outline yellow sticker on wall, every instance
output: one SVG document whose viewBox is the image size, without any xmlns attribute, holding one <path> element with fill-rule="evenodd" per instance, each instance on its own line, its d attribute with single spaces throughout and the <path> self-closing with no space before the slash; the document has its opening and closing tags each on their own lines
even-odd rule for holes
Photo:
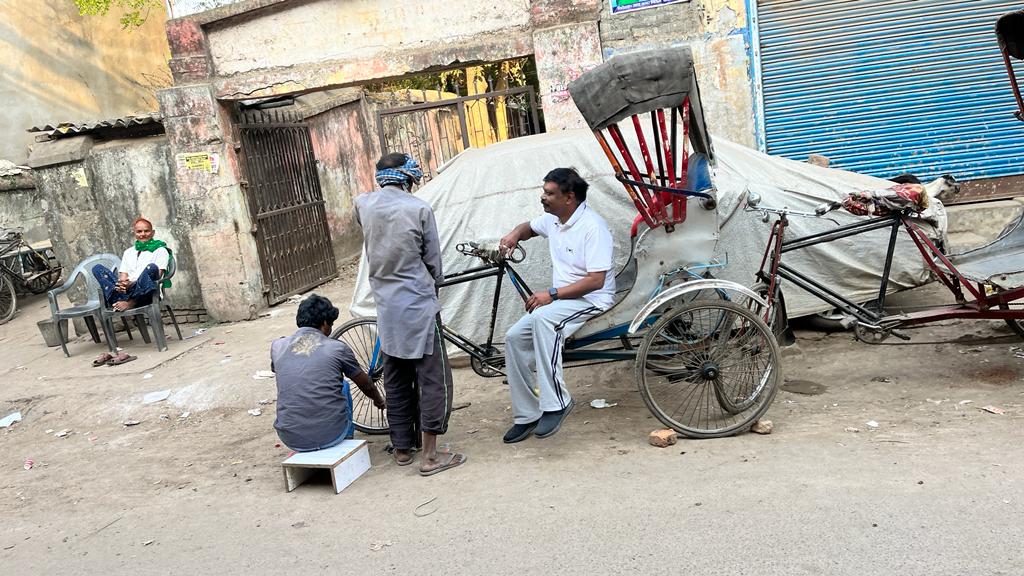
<svg viewBox="0 0 1024 576">
<path fill-rule="evenodd" d="M 84 167 L 80 167 L 71 173 L 71 175 L 74 180 L 79 187 L 84 188 L 88 187 L 88 181 L 86 173 Z"/>
<path fill-rule="evenodd" d="M 217 174 L 219 167 L 219 155 L 215 153 L 200 152 L 198 153 L 182 153 L 177 155 L 177 162 L 180 169 L 191 170 L 197 170 L 213 174 Z"/>
</svg>

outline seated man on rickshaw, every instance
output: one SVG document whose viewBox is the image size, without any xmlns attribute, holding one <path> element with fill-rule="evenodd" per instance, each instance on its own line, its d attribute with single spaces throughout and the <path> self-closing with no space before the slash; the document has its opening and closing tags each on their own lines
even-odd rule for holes
<svg viewBox="0 0 1024 576">
<path fill-rule="evenodd" d="M 541 439 L 555 434 L 574 405 L 563 378 L 562 351 L 565 341 L 588 320 L 612 306 L 615 292 L 615 276 L 613 272 L 613 243 L 611 233 L 603 218 L 586 204 L 586 193 L 589 186 L 573 168 L 556 168 L 545 176 L 541 201 L 546 214 L 518 225 L 500 241 L 500 250 L 506 254 L 520 242 L 539 235 L 548 238 L 553 270 L 551 288 L 533 293 L 526 303 L 526 313 L 506 334 L 506 364 L 512 402 L 514 423 L 502 439 L 506 443 L 519 442 L 534 434 Z"/>
</svg>

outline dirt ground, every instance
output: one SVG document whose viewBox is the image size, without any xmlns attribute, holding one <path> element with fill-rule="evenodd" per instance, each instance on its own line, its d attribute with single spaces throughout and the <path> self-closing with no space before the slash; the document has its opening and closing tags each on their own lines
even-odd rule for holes
<svg viewBox="0 0 1024 576">
<path fill-rule="evenodd" d="M 386 437 L 369 436 L 373 469 L 338 496 L 321 480 L 285 493 L 273 418 L 274 379 L 254 380 L 255 371 L 268 368 L 269 341 L 293 331 L 295 304 L 283 304 L 256 321 L 217 325 L 160 353 L 137 339 L 123 346 L 140 360 L 117 367 L 92 368 L 90 362 L 104 347 L 86 340 L 71 344 L 72 358 L 44 345 L 34 323 L 48 315 L 45 298 L 26 301 L 14 321 L 0 328 L 0 417 L 19 409 L 25 419 L 0 433 L 0 565 L 4 574 L 327 573 L 350 574 L 780 574 L 1023 574 L 1024 452 L 1021 440 L 1024 361 L 1010 349 L 1020 341 L 1000 323 L 953 322 L 913 331 L 914 343 L 875 346 L 854 342 L 848 333 L 800 332 L 797 346 L 785 349 L 785 387 L 768 413 L 775 432 L 704 441 L 683 440 L 668 449 L 650 447 L 645 438 L 657 425 L 636 392 L 631 364 L 574 368 L 567 375 L 578 406 L 558 435 L 509 446 L 500 442 L 510 419 L 507 391 L 499 379 L 481 379 L 467 368 L 456 370 L 456 401 L 472 405 L 453 414 L 447 440 L 470 456 L 465 466 L 427 479 L 393 464 L 384 451 Z M 337 281 L 318 290 L 346 308 L 352 285 Z M 170 388 L 168 400 L 144 406 L 145 393 Z M 596 397 L 619 405 L 598 411 L 586 405 Z M 980 410 L 984 406 L 1002 407 L 1004 415 Z"/>
</svg>

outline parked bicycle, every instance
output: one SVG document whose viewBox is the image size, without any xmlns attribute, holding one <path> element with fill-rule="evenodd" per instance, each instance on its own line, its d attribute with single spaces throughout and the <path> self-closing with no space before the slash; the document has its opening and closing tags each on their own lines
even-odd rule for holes
<svg viewBox="0 0 1024 576">
<path fill-rule="evenodd" d="M 21 229 L 0 227 L 0 324 L 7 322 L 13 317 L 17 306 L 17 293 L 42 294 L 54 286 L 60 278 L 62 269 L 53 256 L 45 251 L 33 247 L 25 241 Z"/>
</svg>

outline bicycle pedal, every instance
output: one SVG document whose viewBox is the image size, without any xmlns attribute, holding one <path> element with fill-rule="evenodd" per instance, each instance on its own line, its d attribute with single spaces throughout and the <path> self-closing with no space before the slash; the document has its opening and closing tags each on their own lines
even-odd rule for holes
<svg viewBox="0 0 1024 576">
<path fill-rule="evenodd" d="M 911 339 L 910 335 L 898 330 L 891 330 L 890 332 L 892 335 L 905 341 L 910 341 Z"/>
</svg>

